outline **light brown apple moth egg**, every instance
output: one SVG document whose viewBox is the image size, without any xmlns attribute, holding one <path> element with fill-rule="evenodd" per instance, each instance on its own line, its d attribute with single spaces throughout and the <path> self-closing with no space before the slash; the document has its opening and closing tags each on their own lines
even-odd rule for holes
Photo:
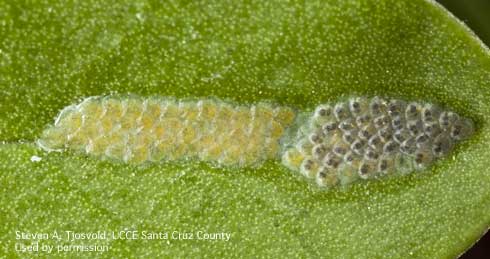
<svg viewBox="0 0 490 259">
<path fill-rule="evenodd" d="M 213 161 L 225 165 L 253 166 L 266 159 L 279 157 L 279 140 L 285 129 L 293 122 L 295 114 L 291 109 L 263 103 L 247 106 L 240 106 L 214 99 L 192 100 L 177 100 L 169 98 L 144 98 L 136 96 L 107 96 L 105 97 L 90 97 L 78 104 L 67 107 L 60 112 L 53 126 L 48 127 L 37 142 L 40 147 L 48 151 L 69 149 L 104 158 L 109 158 L 129 163 L 138 164 L 153 161 L 193 158 L 208 161 Z"/>
<path fill-rule="evenodd" d="M 47 151 L 71 150 L 100 158 L 135 164 L 157 162 L 165 160 L 195 159 L 212 162 L 220 166 L 258 166 L 266 159 L 278 159 L 288 168 L 316 181 L 320 186 L 329 187 L 350 184 L 359 180 L 366 180 L 404 174 L 425 169 L 435 161 L 446 157 L 458 142 L 470 137 L 474 131 L 473 122 L 451 111 L 447 111 L 433 104 L 420 102 L 408 102 L 396 99 L 354 97 L 342 102 L 319 105 L 310 113 L 300 113 L 292 108 L 263 103 L 239 105 L 217 99 L 179 100 L 165 97 L 114 96 L 91 96 L 80 103 L 66 107 L 58 115 L 53 125 L 46 128 L 37 142 L 38 146 Z"/>
<path fill-rule="evenodd" d="M 435 161 L 448 155 L 457 143 L 471 136 L 474 130 L 473 123 L 468 119 L 460 117 L 456 113 L 444 110 L 434 104 L 418 102 L 407 102 L 396 99 L 354 97 L 342 102 L 320 105 L 311 113 L 309 121 L 305 123 L 308 127 L 297 133 L 294 140 L 289 142 L 304 143 L 313 140 L 315 145 L 311 152 L 304 152 L 301 146 L 289 145 L 284 148 L 285 152 L 282 158 L 282 163 L 292 170 L 299 171 L 311 178 L 314 177 L 320 186 L 330 187 L 338 185 L 347 185 L 360 179 L 364 180 L 382 178 L 391 175 L 399 175 L 421 170 L 428 167 Z M 305 160 L 307 165 L 314 165 L 305 170 Z"/>
</svg>

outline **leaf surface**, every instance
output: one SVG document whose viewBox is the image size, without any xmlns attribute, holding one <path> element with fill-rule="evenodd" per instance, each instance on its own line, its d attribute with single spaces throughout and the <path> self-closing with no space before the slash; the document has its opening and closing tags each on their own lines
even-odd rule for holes
<svg viewBox="0 0 490 259">
<path fill-rule="evenodd" d="M 15 231 L 33 232 L 74 231 L 78 232 L 131 230 L 163 232 L 231 232 L 230 241 L 182 240 L 101 240 L 96 243 L 110 245 L 110 251 L 102 254 L 82 253 L 86 257 L 182 256 L 271 256 L 350 258 L 454 258 L 471 246 L 490 226 L 490 126 L 490 52 L 469 30 L 446 11 L 432 2 L 419 0 L 297 1 L 252 1 L 227 3 L 223 1 L 170 1 L 163 4 L 151 1 L 64 2 L 50 1 L 34 2 L 0 2 L 0 141 L 0 212 L 2 246 L 0 252 L 10 257 L 25 257 L 15 250 Z M 426 172 L 405 177 L 356 185 L 346 190 L 323 191 L 285 168 L 278 161 L 270 161 L 258 168 L 215 168 L 201 161 L 179 162 L 136 167 L 68 153 L 44 153 L 32 144 L 47 124 L 51 124 L 59 110 L 85 97 L 111 93 L 172 96 L 180 98 L 213 96 L 245 104 L 266 100 L 303 110 L 313 109 L 316 105 L 354 95 L 380 95 L 440 104 L 474 120 L 477 127 L 476 135 Z M 78 256 L 74 252 L 54 254 L 60 257 Z M 41 162 L 30 162 L 33 155 L 41 157 Z M 41 242 L 56 244 L 53 240 Z"/>
</svg>

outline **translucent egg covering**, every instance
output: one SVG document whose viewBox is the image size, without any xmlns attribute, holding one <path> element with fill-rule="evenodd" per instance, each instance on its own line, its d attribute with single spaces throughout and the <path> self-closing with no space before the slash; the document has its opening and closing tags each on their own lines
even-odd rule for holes
<svg viewBox="0 0 490 259">
<path fill-rule="evenodd" d="M 70 149 L 103 158 L 135 164 L 140 164 L 165 160 L 196 159 L 213 162 L 220 165 L 237 166 L 254 166 L 266 159 L 278 158 L 279 154 L 279 140 L 285 129 L 294 119 L 295 113 L 287 107 L 280 107 L 265 103 L 248 106 L 241 106 L 215 99 L 189 100 L 179 100 L 163 97 L 144 98 L 137 96 L 98 96 L 85 99 L 79 104 L 67 107 L 60 112 L 53 126 L 47 128 L 37 143 L 42 148 L 49 151 L 59 151 Z"/>
<path fill-rule="evenodd" d="M 321 186 L 347 185 L 358 180 L 365 180 L 394 175 L 401 175 L 425 169 L 438 159 L 447 156 L 458 142 L 469 137 L 474 131 L 473 123 L 468 119 L 460 117 L 456 113 L 444 110 L 437 106 L 429 103 L 413 102 L 406 102 L 402 100 L 392 99 L 355 97 L 343 102 L 332 104 L 320 105 L 304 122 L 294 136 L 294 140 L 289 143 L 282 157 L 283 164 L 309 178 L 313 178 Z"/>
<path fill-rule="evenodd" d="M 316 181 L 322 188 L 349 184 L 359 180 L 366 180 L 395 175 L 401 175 L 425 169 L 435 161 L 448 155 L 458 142 L 471 136 L 474 130 L 473 124 L 470 120 L 430 103 L 410 102 L 394 99 L 355 97 L 336 103 L 319 105 L 313 112 L 298 112 L 291 108 L 267 103 L 260 103 L 249 105 L 238 105 L 217 99 L 181 100 L 164 97 L 114 96 L 97 96 L 87 98 L 78 104 L 67 107 L 60 112 L 53 125 L 46 128 L 37 143 L 42 149 L 49 151 L 72 150 L 101 158 L 135 164 L 152 163 L 166 160 L 197 159 L 210 162 L 218 166 L 258 166 L 267 159 L 279 159 L 286 167 Z"/>
</svg>

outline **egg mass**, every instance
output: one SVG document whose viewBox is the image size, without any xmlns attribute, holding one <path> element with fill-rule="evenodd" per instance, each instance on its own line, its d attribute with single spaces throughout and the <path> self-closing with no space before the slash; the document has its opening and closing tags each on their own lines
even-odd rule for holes
<svg viewBox="0 0 490 259">
<path fill-rule="evenodd" d="M 371 98 L 361 97 L 353 97 L 345 101 L 333 104 L 322 104 L 321 107 L 335 107 L 333 111 L 335 116 L 331 116 L 324 120 L 323 124 L 305 123 L 311 127 L 302 131 L 298 131 L 295 137 L 295 141 L 300 141 L 312 132 L 323 132 L 327 137 L 323 139 L 321 153 L 316 152 L 312 153 L 302 152 L 302 157 L 295 160 L 306 159 L 312 163 L 316 162 L 325 166 L 317 168 L 316 177 L 318 185 L 329 187 L 349 184 L 360 179 L 366 180 L 380 178 L 395 174 L 404 174 L 425 169 L 437 160 L 449 154 L 457 143 L 470 137 L 474 131 L 474 126 L 471 120 L 462 117 L 451 111 L 446 111 L 434 104 L 419 102 L 407 102 L 403 100 L 375 97 Z M 283 156 L 282 162 L 289 168 L 298 171 L 297 166 L 289 161 L 288 156 Z M 296 147 L 291 145 L 285 148 L 287 153 L 292 153 Z M 344 144 L 339 146 L 337 139 L 342 139 Z M 314 120 L 314 113 L 310 120 Z M 336 158 L 343 155 L 343 159 Z M 310 171 L 309 176 L 315 173 Z"/>
<path fill-rule="evenodd" d="M 89 97 L 79 103 L 66 107 L 58 114 L 53 125 L 48 126 L 37 141 L 38 146 L 47 151 L 61 151 L 70 150 L 96 157 L 133 164 L 153 163 L 166 160 L 194 159 L 211 162 L 218 166 L 252 167 L 261 165 L 265 160 L 278 160 L 289 169 L 315 181 L 321 187 L 331 187 L 350 184 L 357 181 L 381 178 L 393 175 L 401 175 L 425 169 L 439 159 L 445 158 L 458 143 L 470 137 L 474 131 L 473 121 L 433 104 L 378 97 L 354 97 L 335 103 L 320 104 L 311 112 L 305 112 L 265 102 L 243 105 L 212 98 L 182 100 L 166 97 L 150 97 L 111 95 Z"/>
</svg>

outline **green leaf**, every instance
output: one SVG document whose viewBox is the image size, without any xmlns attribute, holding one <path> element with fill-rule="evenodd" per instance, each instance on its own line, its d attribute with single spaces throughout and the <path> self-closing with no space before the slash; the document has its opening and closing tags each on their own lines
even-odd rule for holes
<svg viewBox="0 0 490 259">
<path fill-rule="evenodd" d="M 29 244 L 32 240 L 16 240 L 16 231 L 35 233 L 137 230 L 142 231 L 231 233 L 230 241 L 188 240 L 80 240 L 76 242 L 41 240 L 39 244 L 105 244 L 111 246 L 109 252 L 60 252 L 53 256 L 154 257 L 238 256 L 269 257 L 273 256 L 347 258 L 450 258 L 459 255 L 479 238 L 490 226 L 490 126 L 490 52 L 469 30 L 446 11 L 431 1 L 415 0 L 302 1 L 174 1 L 163 3 L 148 1 L 89 1 L 71 2 L 46 0 L 37 2 L 0 1 L 0 141 L 0 223 L 1 253 L 7 257 L 25 257 L 27 253 L 15 252 L 15 243 Z M 214 96 L 246 104 L 263 99 L 304 110 L 351 95 L 379 95 L 438 103 L 474 120 L 477 127 L 476 135 L 426 172 L 405 177 L 356 185 L 346 190 L 323 191 L 285 168 L 278 161 L 269 161 L 259 168 L 217 169 L 203 162 L 181 162 L 135 167 L 68 153 L 45 153 L 32 144 L 61 108 L 88 96 L 109 94 L 113 92 L 183 97 Z M 40 162 L 30 162 L 33 155 L 41 157 Z"/>
<path fill-rule="evenodd" d="M 463 2 L 458 0 L 437 0 L 450 11 L 465 22 L 481 39 L 485 43 L 488 45 L 490 42 L 490 27 L 487 25 L 490 24 L 490 16 L 487 15 L 487 11 L 490 7 L 490 2 L 483 0 L 476 0 Z"/>
</svg>

